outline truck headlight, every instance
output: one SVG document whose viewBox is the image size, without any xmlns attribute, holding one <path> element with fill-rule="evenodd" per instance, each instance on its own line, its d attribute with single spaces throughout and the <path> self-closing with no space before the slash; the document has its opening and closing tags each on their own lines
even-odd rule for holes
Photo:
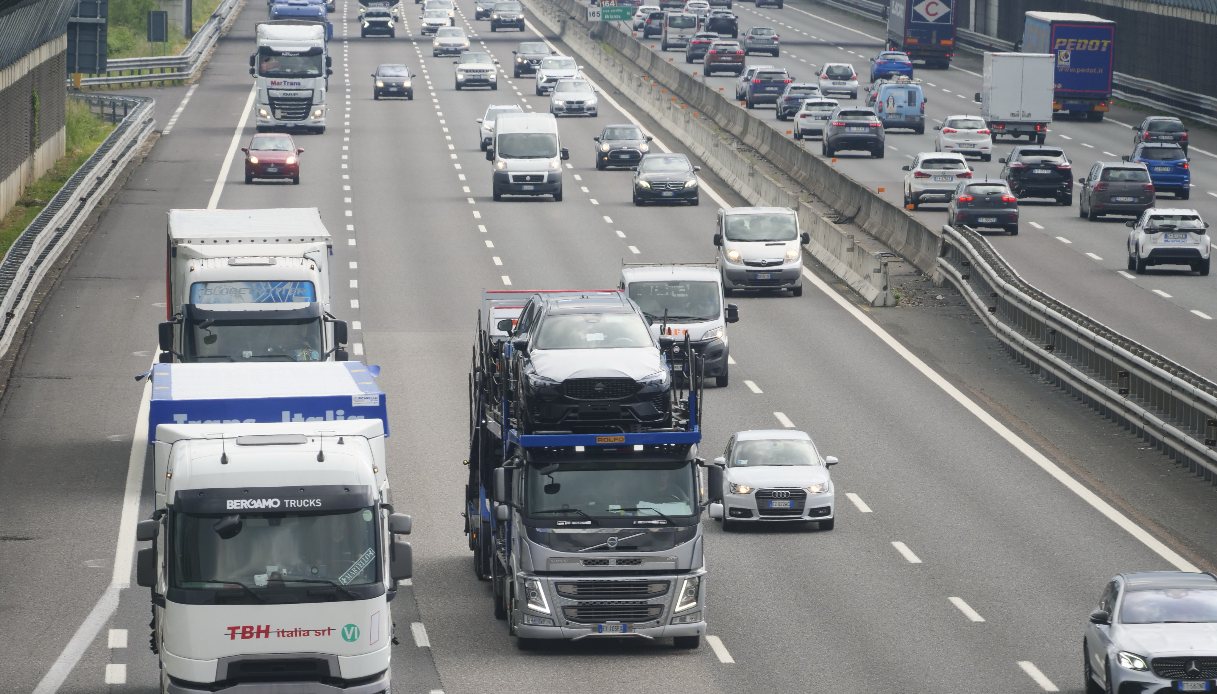
<svg viewBox="0 0 1217 694">
<path fill-rule="evenodd" d="M 724 333 L 724 328 L 720 326 L 707 330 L 702 336 L 701 340 L 710 340 L 721 339 Z"/>
<path fill-rule="evenodd" d="M 744 495 L 751 494 L 753 490 L 752 486 L 733 483 L 729 483 L 729 488 L 731 493 Z"/>
<path fill-rule="evenodd" d="M 312 114 L 314 118 L 321 118 L 323 115 L 324 111 L 322 108 L 318 108 L 314 110 Z"/>
<path fill-rule="evenodd" d="M 548 163 L 550 172 L 559 172 L 562 170 L 560 158 L 555 156 L 554 158 L 550 159 Z"/>
<path fill-rule="evenodd" d="M 599 147 L 600 151 L 603 152 L 608 152 L 612 149 L 610 145 L 606 143 L 602 143 Z"/>
<path fill-rule="evenodd" d="M 269 118 L 270 114 L 268 110 L 261 106 L 258 110 L 258 115 L 263 118 Z"/>
<path fill-rule="evenodd" d="M 804 488 L 809 494 L 822 494 L 831 490 L 831 483 L 827 481 L 821 483 L 810 485 Z"/>
<path fill-rule="evenodd" d="M 725 252 L 725 256 L 727 260 L 731 262 L 736 263 L 740 262 L 741 257 L 738 251 L 734 249 L 730 249 Z"/>
<path fill-rule="evenodd" d="M 259 162 L 258 158 L 256 156 L 250 155 L 248 159 L 249 163 L 254 164 L 258 164 Z"/>
<path fill-rule="evenodd" d="M 531 610 L 543 614 L 551 614 L 542 584 L 538 579 L 526 579 L 524 583 L 526 602 L 526 607 Z"/>
<path fill-rule="evenodd" d="M 1148 665 L 1143 657 L 1127 651 L 1121 651 L 1117 653 L 1117 662 L 1124 668 L 1136 671 L 1146 671 L 1150 669 Z"/>
<path fill-rule="evenodd" d="M 800 256 L 800 250 L 797 248 L 791 248 L 786 251 L 785 256 L 785 261 L 793 261 L 797 260 Z"/>
<path fill-rule="evenodd" d="M 700 581 L 700 577 L 685 577 L 683 581 L 682 585 L 674 612 L 681 612 L 698 606 L 698 596 Z"/>
<path fill-rule="evenodd" d="M 376 80 L 375 85 L 378 88 L 382 88 L 385 86 L 383 81 L 381 80 Z"/>
<path fill-rule="evenodd" d="M 648 144 L 644 143 L 642 143 L 639 147 L 639 151 L 643 153 L 649 152 L 650 148 Z"/>
<path fill-rule="evenodd" d="M 698 183 L 697 179 L 691 179 L 684 184 L 684 188 L 688 189 L 697 187 Z"/>
<path fill-rule="evenodd" d="M 506 163 L 500 160 L 495 162 L 494 166 L 497 171 L 505 171 L 507 167 Z"/>
</svg>

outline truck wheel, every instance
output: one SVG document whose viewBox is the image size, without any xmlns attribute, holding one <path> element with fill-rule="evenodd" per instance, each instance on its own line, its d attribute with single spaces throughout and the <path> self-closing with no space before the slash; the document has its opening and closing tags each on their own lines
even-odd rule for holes
<svg viewBox="0 0 1217 694">
<path fill-rule="evenodd" d="M 1185 189 L 1180 191 L 1176 195 L 1177 199 L 1184 200 L 1188 200 L 1190 197 L 1190 189 Z"/>
<path fill-rule="evenodd" d="M 494 187 L 492 191 L 492 199 L 495 201 L 502 201 L 502 194 L 498 188 L 499 187 Z"/>
<path fill-rule="evenodd" d="M 505 582 L 506 578 L 502 570 L 502 568 L 497 558 L 491 557 L 492 575 L 492 591 L 494 602 L 494 615 L 497 620 L 506 620 L 508 616 L 508 612 L 506 602 L 506 589 Z"/>
<path fill-rule="evenodd" d="M 562 189 L 560 186 L 557 191 L 553 194 L 553 198 L 554 202 L 561 202 L 563 199 L 563 194 Z"/>
<path fill-rule="evenodd" d="M 803 294 L 803 288 L 801 284 L 791 289 L 791 295 L 794 297 L 801 297 Z"/>
<path fill-rule="evenodd" d="M 982 154 L 981 157 L 982 162 L 990 162 L 992 158 L 992 154 Z"/>
<path fill-rule="evenodd" d="M 1047 135 L 1042 133 L 1035 136 L 1036 142 L 1038 144 L 1044 144 Z"/>
<path fill-rule="evenodd" d="M 1136 270 L 1136 260 L 1134 255 L 1130 252 L 1127 257 L 1127 270 L 1131 272 Z"/>
<path fill-rule="evenodd" d="M 1086 119 L 1091 122 L 1101 122 L 1104 118 L 1104 112 L 1090 112 L 1086 114 Z"/>
<path fill-rule="evenodd" d="M 701 639 L 701 635 L 695 635 L 691 636 L 682 636 L 674 637 L 674 645 L 676 649 L 687 650 L 694 650 L 700 648 Z"/>
<path fill-rule="evenodd" d="M 1138 256 L 1136 260 L 1135 269 L 1135 274 L 1143 274 L 1146 272 L 1149 265 L 1147 259 L 1140 258 L 1138 253 Z"/>
</svg>

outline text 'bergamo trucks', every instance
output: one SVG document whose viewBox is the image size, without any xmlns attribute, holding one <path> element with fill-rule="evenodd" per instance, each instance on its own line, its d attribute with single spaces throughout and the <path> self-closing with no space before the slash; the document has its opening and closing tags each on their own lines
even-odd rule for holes
<svg viewBox="0 0 1217 694">
<path fill-rule="evenodd" d="M 393 623 L 389 605 L 400 581 L 411 576 L 411 546 L 394 536 L 411 531 L 411 517 L 394 511 L 387 477 L 384 439 L 388 434 L 385 396 L 373 379 L 376 368 L 353 362 L 298 364 L 157 364 L 152 371 L 149 428 L 155 459 L 155 511 L 137 526 L 137 540 L 153 544 L 137 553 L 137 583 L 152 590 L 151 650 L 159 656 L 161 693 L 179 694 L 266 692 L 326 692 L 336 694 L 389 694 Z"/>
<path fill-rule="evenodd" d="M 346 360 L 347 324 L 331 315 L 329 263 L 333 244 L 316 208 L 234 210 L 169 210 L 166 252 L 166 321 L 159 326 L 161 362 L 249 362 Z"/>
<path fill-rule="evenodd" d="M 465 515 L 475 574 L 492 582 L 495 617 L 506 620 L 518 647 L 529 650 L 545 639 L 631 638 L 642 639 L 673 638 L 676 648 L 697 648 L 706 629 L 705 608 L 706 575 L 700 518 L 705 505 L 696 447 L 700 439 L 700 361 L 686 339 L 654 338 L 637 307 L 618 291 L 498 291 L 483 292 L 470 378 L 471 440 Z M 648 362 L 662 343 L 660 372 L 637 379 L 606 372 L 604 364 Z M 690 374 L 688 391 L 677 390 L 673 372 Z M 578 355 L 580 342 L 599 345 Z M 536 416 L 520 416 L 530 407 Z M 655 422 L 637 421 L 655 415 Z"/>
<path fill-rule="evenodd" d="M 326 24 L 314 21 L 285 19 L 257 23 L 255 53 L 249 57 L 249 72 L 255 77 L 256 98 L 253 106 L 255 125 L 258 132 L 276 129 L 313 131 L 322 134 L 326 127 L 326 96 L 329 76 L 332 72 L 332 60 L 328 53 L 326 38 Z"/>
</svg>

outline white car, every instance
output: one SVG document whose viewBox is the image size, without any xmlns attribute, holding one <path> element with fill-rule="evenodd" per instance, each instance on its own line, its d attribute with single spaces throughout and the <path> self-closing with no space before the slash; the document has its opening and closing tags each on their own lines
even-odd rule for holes
<svg viewBox="0 0 1217 694">
<path fill-rule="evenodd" d="M 1125 223 L 1131 228 L 1127 243 L 1128 270 L 1142 275 L 1150 265 L 1188 265 L 1202 276 L 1208 276 L 1210 269 L 1211 240 L 1207 232 L 1209 226 L 1195 209 L 1151 208 L 1142 213 L 1139 219 Z"/>
<path fill-rule="evenodd" d="M 535 75 L 535 94 L 539 96 L 548 95 L 553 89 L 559 79 L 581 77 L 581 70 L 575 59 L 567 56 L 556 55 L 543 58 L 537 67 Z"/>
<path fill-rule="evenodd" d="M 485 86 L 497 91 L 497 60 L 485 51 L 473 51 L 467 50 L 459 55 L 456 61 L 455 78 L 455 89 L 458 91 L 464 88 L 479 86 Z"/>
<path fill-rule="evenodd" d="M 851 63 L 826 63 L 820 70 L 818 74 L 818 81 L 821 93 L 825 95 L 834 94 L 847 94 L 850 99 L 857 99 L 859 87 L 856 71 Z"/>
<path fill-rule="evenodd" d="M 699 24 L 702 22 L 709 13 L 711 6 L 707 0 L 688 0 L 684 6 L 683 11 L 696 16 Z"/>
<path fill-rule="evenodd" d="M 632 21 L 632 29 L 635 31 L 641 31 L 651 13 L 660 11 L 663 9 L 657 5 L 642 5 L 637 8 Z"/>
<path fill-rule="evenodd" d="M 435 34 L 438 29 L 451 26 L 450 20 L 446 11 L 442 9 L 424 10 L 420 20 L 420 30 L 422 34 Z"/>
<path fill-rule="evenodd" d="M 904 181 L 904 205 L 909 209 L 916 210 L 920 204 L 928 202 L 950 203 L 958 184 L 964 180 L 972 178 L 973 172 L 963 155 L 951 153 L 923 152 L 916 155 L 911 164 L 901 167 L 906 173 Z"/>
<path fill-rule="evenodd" d="M 710 517 L 722 521 L 724 532 L 738 523 L 803 522 L 816 521 L 820 530 L 832 530 L 835 525 L 835 496 L 828 467 L 839 462 L 834 456 L 822 457 L 808 434 L 801 431 L 782 429 L 740 431 L 731 436 L 723 456 L 715 459 L 709 475 Z"/>
<path fill-rule="evenodd" d="M 590 82 L 584 79 L 560 79 L 555 84 L 551 93 L 550 106 L 550 112 L 556 116 L 567 115 L 579 115 L 598 116 L 598 98 L 595 91 Z"/>
<path fill-rule="evenodd" d="M 822 98 L 814 98 L 805 100 L 794 117 L 793 137 L 798 141 L 812 136 L 823 136 L 824 128 L 832 113 L 839 105 L 838 100 Z"/>
<path fill-rule="evenodd" d="M 425 0 L 422 8 L 424 13 L 429 10 L 436 9 L 443 9 L 447 14 L 449 21 L 449 25 L 455 26 L 455 6 L 453 0 Z"/>
<path fill-rule="evenodd" d="M 991 133 L 985 121 L 980 116 L 966 115 L 953 115 L 945 118 L 942 124 L 936 127 L 935 151 L 944 152 L 957 152 L 964 155 L 979 156 L 983 162 L 991 161 L 993 144 Z"/>
<path fill-rule="evenodd" d="M 485 152 L 487 148 L 493 141 L 495 125 L 498 116 L 504 113 L 516 112 L 517 113 L 522 112 L 522 108 L 517 104 L 509 104 L 505 105 L 490 105 L 482 118 L 477 120 L 479 127 L 479 135 L 480 149 Z"/>
<path fill-rule="evenodd" d="M 433 56 L 448 55 L 458 55 L 469 49 L 470 43 L 463 29 L 458 27 L 442 27 L 437 29 L 432 45 Z"/>
</svg>

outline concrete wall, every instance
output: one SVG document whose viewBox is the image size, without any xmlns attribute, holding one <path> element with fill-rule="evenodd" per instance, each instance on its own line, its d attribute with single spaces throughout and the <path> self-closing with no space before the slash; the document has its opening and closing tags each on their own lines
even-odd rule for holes
<svg viewBox="0 0 1217 694">
<path fill-rule="evenodd" d="M 66 93 L 65 83 L 67 38 L 62 35 L 40 46 L 0 71 L 0 121 L 3 125 L 4 136 L 0 140 L 0 215 L 7 214 L 31 183 L 44 174 L 66 151 L 65 113 Z"/>
</svg>

